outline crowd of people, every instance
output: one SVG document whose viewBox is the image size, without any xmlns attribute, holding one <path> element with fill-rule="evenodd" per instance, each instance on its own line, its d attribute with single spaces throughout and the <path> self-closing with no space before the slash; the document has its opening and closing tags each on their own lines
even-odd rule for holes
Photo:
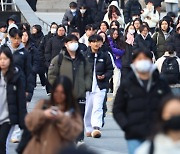
<svg viewBox="0 0 180 154">
<path fill-rule="evenodd" d="M 160 5 L 151 0 L 145 0 L 146 5 L 144 9 L 138 0 L 128 0 L 123 9 L 119 7 L 119 2 L 115 0 L 106 1 L 102 0 L 77 0 L 77 2 L 71 2 L 63 17 L 61 24 L 51 22 L 49 33 L 44 36 L 41 25 L 35 25 L 32 27 L 27 23 L 17 23 L 17 18 L 14 14 L 8 18 L 7 23 L 0 22 L 0 95 L 2 99 L 0 103 L 0 154 L 9 154 L 8 142 L 20 142 L 17 151 L 18 153 L 29 154 L 35 153 L 40 154 L 56 154 L 67 146 L 76 144 L 80 145 L 84 144 L 84 137 L 100 138 L 103 135 L 101 130 L 105 124 L 107 93 L 113 93 L 114 100 L 113 111 L 114 119 L 125 133 L 125 138 L 127 142 L 129 154 L 169 154 L 170 150 L 174 154 L 180 153 L 180 96 L 180 19 L 177 8 L 178 2 L 166 0 L 168 13 L 160 19 Z M 50 98 L 47 100 L 40 100 L 32 111 L 27 114 L 27 107 L 31 101 L 37 85 L 37 74 L 39 77 L 42 87 Z"/>
</svg>

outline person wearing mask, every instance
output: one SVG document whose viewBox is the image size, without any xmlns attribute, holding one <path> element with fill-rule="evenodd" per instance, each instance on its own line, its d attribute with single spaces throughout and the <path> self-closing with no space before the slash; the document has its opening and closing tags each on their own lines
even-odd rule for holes
<svg viewBox="0 0 180 154">
<path fill-rule="evenodd" d="M 159 21 L 160 18 L 159 13 L 156 9 L 155 11 L 154 4 L 153 5 L 152 1 L 149 1 L 146 5 L 146 8 L 144 8 L 143 13 L 141 15 L 142 20 L 145 22 L 147 22 L 148 26 L 149 24 L 150 32 L 153 34 L 155 30 L 155 28 L 156 26 Z"/>
<path fill-rule="evenodd" d="M 100 47 L 102 46 L 103 39 L 101 36 L 97 35 L 92 35 L 89 39 L 89 46 L 86 52 L 86 56 L 91 66 L 90 70 L 92 70 L 91 73 L 92 78 L 90 90 L 86 93 L 86 99 L 85 114 L 84 119 L 86 135 L 88 137 L 99 138 L 101 137 L 101 133 L 100 129 L 102 128 L 103 124 L 103 106 L 106 93 L 109 87 L 109 79 L 112 77 L 113 73 L 113 67 L 111 59 L 108 53 L 106 52 L 102 52 Z"/>
<path fill-rule="evenodd" d="M 34 25 L 32 28 L 32 30 L 31 35 L 32 33 L 31 37 L 37 49 L 38 48 L 39 48 L 40 43 L 42 39 L 44 36 L 43 32 L 42 31 L 42 27 L 39 25 Z"/>
<path fill-rule="evenodd" d="M 121 60 L 122 57 L 125 52 L 125 43 L 120 37 L 119 31 L 116 29 L 110 29 L 110 37 L 108 37 L 109 42 L 112 52 L 114 59 L 115 65 L 113 77 L 113 96 L 115 96 L 118 88 L 120 84 L 121 76 L 122 61 Z"/>
<path fill-rule="evenodd" d="M 143 24 L 140 28 L 140 34 L 135 37 L 133 48 L 133 51 L 142 51 L 140 50 L 152 52 L 154 55 L 156 51 L 156 45 L 154 41 L 151 37 L 149 33 L 149 29 L 148 26 L 144 25 Z"/>
<path fill-rule="evenodd" d="M 45 51 L 47 44 L 49 40 L 50 39 L 56 35 L 57 31 L 57 27 L 58 27 L 57 23 L 53 22 L 52 21 L 50 28 L 50 30 L 47 35 L 45 35 L 42 39 L 40 43 L 39 48 L 38 48 L 41 59 L 43 65 L 41 66 L 43 70 L 43 66 L 44 67 L 46 76 L 47 77 L 48 72 L 49 62 L 48 64 L 45 58 Z M 46 77 L 46 89 L 47 95 L 50 95 L 50 86 Z"/>
<path fill-rule="evenodd" d="M 21 72 L 18 68 L 13 65 L 13 56 L 11 51 L 6 45 L 2 45 L 0 49 L 0 95 L 1 97 L 0 106 L 0 150 L 1 154 L 6 154 L 6 143 L 8 136 L 11 136 L 11 129 L 13 129 L 14 125 L 18 124 L 20 128 L 24 128 L 25 127 L 24 122 L 24 118 L 27 112 L 26 107 L 26 102 L 25 91 L 21 77 Z M 7 151 L 8 153 L 8 148 Z"/>
<path fill-rule="evenodd" d="M 6 23 L 0 22 L 0 45 L 2 41 L 6 36 L 6 33 L 7 27 Z"/>
<path fill-rule="evenodd" d="M 139 30 L 142 24 L 142 20 L 140 18 L 136 18 L 135 20 L 134 18 L 133 24 L 138 35 L 139 33 L 140 35 L 140 31 Z"/>
<path fill-rule="evenodd" d="M 77 11 L 77 16 L 73 17 L 72 21 L 71 22 L 72 25 L 75 25 L 75 29 L 76 28 L 80 31 L 80 35 L 82 38 L 83 34 L 84 36 L 85 30 L 86 25 L 91 24 L 93 24 L 93 20 L 90 14 L 87 10 L 87 7 L 85 5 L 81 5 L 83 6 L 80 6 L 78 13 Z"/>
<path fill-rule="evenodd" d="M 175 51 L 177 56 L 180 58 L 180 42 L 179 44 L 180 40 L 180 24 L 178 27 L 177 25 L 176 32 L 168 38 L 167 43 L 171 45 L 172 45 Z"/>
<path fill-rule="evenodd" d="M 65 37 L 64 41 L 65 43 L 65 47 L 60 51 L 59 55 L 58 55 L 52 59 L 48 72 L 48 79 L 50 84 L 53 85 L 54 82 L 58 76 L 64 75 L 70 78 L 73 84 L 73 88 L 74 94 L 76 98 L 81 111 L 82 117 L 83 118 L 84 117 L 86 96 L 86 91 L 90 91 L 92 77 L 91 76 L 91 69 L 89 64 L 85 57 L 86 56 L 83 56 L 79 48 L 78 39 L 75 35 L 69 34 L 69 35 Z M 84 137 L 84 130 L 79 137 L 78 140 L 82 143 L 83 143 Z"/>
<path fill-rule="evenodd" d="M 133 19 L 140 18 L 142 11 L 142 7 L 138 0 L 128 0 L 125 5 L 124 12 L 125 23 L 127 24 L 133 21 L 135 20 Z"/>
<path fill-rule="evenodd" d="M 173 32 L 173 28 L 170 27 L 170 23 L 167 20 L 163 19 L 161 20 L 160 20 L 159 24 L 159 28 L 158 32 L 155 32 L 152 37 L 155 43 L 157 48 L 156 51 L 156 59 L 160 58 L 164 53 L 165 51 L 165 45 L 168 39 L 172 34 Z"/>
<path fill-rule="evenodd" d="M 75 26 L 76 28 L 75 23 L 72 23 L 73 18 L 77 18 L 78 11 L 77 10 L 77 3 L 76 2 L 72 2 L 69 4 L 69 8 L 65 13 L 62 20 L 62 25 L 69 27 L 68 28 L 67 33 L 69 34 L 73 28 L 74 30 Z"/>
<path fill-rule="evenodd" d="M 103 18 L 107 10 L 106 4 L 104 0 L 77 0 L 78 9 L 81 5 L 85 4 L 83 5 L 86 5 L 91 14 L 91 16 L 93 19 L 93 21 L 95 28 L 98 28 L 100 24 L 101 21 L 103 21 Z"/>
<path fill-rule="evenodd" d="M 100 25 L 99 29 L 97 33 L 102 32 L 107 33 L 109 29 L 109 26 L 107 22 L 106 21 L 102 21 L 100 24 Z"/>
<path fill-rule="evenodd" d="M 88 48 L 88 38 L 94 34 L 94 26 L 91 24 L 87 25 L 86 25 L 85 29 L 85 33 L 79 40 L 79 42 L 85 44 Z"/>
<path fill-rule="evenodd" d="M 66 31 L 66 30 L 65 26 L 61 25 L 59 25 L 57 29 L 56 35 L 55 36 L 50 38 L 47 43 L 45 50 L 45 59 L 46 63 L 45 61 L 47 67 L 49 67 L 51 61 L 54 57 L 58 55 L 64 45 L 64 39 Z"/>
<path fill-rule="evenodd" d="M 178 5 L 179 1 L 177 0 L 165 0 L 166 6 L 166 10 L 167 14 L 169 12 L 174 12 L 176 15 L 177 17 L 178 13 Z"/>
<path fill-rule="evenodd" d="M 175 154 L 179 154 L 180 150 L 179 141 L 180 143 L 180 97 L 178 96 L 168 96 L 164 98 L 160 105 L 159 109 L 159 113 L 157 116 L 157 126 L 159 127 L 155 134 L 155 135 L 152 136 L 150 140 L 148 140 L 141 145 L 136 151 L 135 154 L 171 154 L 169 153 Z"/>
<path fill-rule="evenodd" d="M 35 107 L 32 112 L 26 115 L 25 121 L 27 129 L 31 132 L 32 136 L 31 140 L 29 142 L 23 152 L 23 154 L 55 154 L 61 149 L 73 143 L 78 136 L 82 130 L 82 122 L 78 107 L 73 95 L 73 84 L 70 79 L 65 76 L 58 77 L 53 84 L 52 89 L 52 94 L 49 100 L 43 100 L 39 101 Z"/>
<path fill-rule="evenodd" d="M 123 29 L 124 25 L 124 19 L 123 12 L 119 7 L 117 1 L 112 1 L 108 8 L 108 11 L 105 15 L 103 21 L 105 21 L 110 25 L 111 22 L 114 21 L 118 21 L 122 27 Z"/>
<path fill-rule="evenodd" d="M 80 52 L 84 55 L 86 50 L 87 50 L 87 46 L 85 44 L 78 42 L 79 44 L 79 48 Z M 76 36 L 78 39 L 79 41 L 80 37 L 80 32 L 76 29 L 75 29 L 71 31 L 71 34 Z"/>
<path fill-rule="evenodd" d="M 18 22 L 18 16 L 14 14 L 10 16 L 7 20 L 7 24 L 8 28 L 11 24 L 17 24 Z"/>
<path fill-rule="evenodd" d="M 159 72 L 163 78 L 167 81 L 171 88 L 173 93 L 179 95 L 180 93 L 180 58 L 176 56 L 176 52 L 174 50 L 173 46 L 166 44 L 165 45 L 165 52 L 163 56 L 158 59 L 157 58 L 156 65 L 157 67 Z"/>
<path fill-rule="evenodd" d="M 132 58 L 133 62 L 131 66 L 131 71 L 127 77 L 123 79 L 115 97 L 113 108 L 113 115 L 116 121 L 121 128 L 125 133 L 125 137 L 127 141 L 128 148 L 129 154 L 134 154 L 135 150 L 142 144 L 152 131 L 154 124 L 154 120 L 156 120 L 156 116 L 155 116 L 158 112 L 158 107 L 162 98 L 168 94 L 171 93 L 170 89 L 168 85 L 164 80 L 160 78 L 159 73 L 152 61 L 153 56 L 151 52 L 146 52 L 141 50 L 134 53 Z"/>
<path fill-rule="evenodd" d="M 133 48 L 135 38 L 136 34 L 136 30 L 134 26 L 130 24 L 131 25 L 128 25 L 125 31 L 125 51 L 121 59 L 122 63 L 121 76 L 121 78 L 126 78 L 128 74 L 131 70 L 130 66 L 132 62 Z"/>
</svg>

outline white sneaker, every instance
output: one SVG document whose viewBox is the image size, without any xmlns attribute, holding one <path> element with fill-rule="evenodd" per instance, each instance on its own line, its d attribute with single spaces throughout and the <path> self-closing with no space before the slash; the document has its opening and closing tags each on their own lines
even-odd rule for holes
<svg viewBox="0 0 180 154">
<path fill-rule="evenodd" d="M 79 140 L 81 141 L 78 141 L 76 145 L 78 147 L 86 145 L 85 144 L 84 140 Z"/>
<path fill-rule="evenodd" d="M 42 86 L 42 89 L 45 90 L 46 89 L 45 86 Z"/>
<path fill-rule="evenodd" d="M 47 93 L 47 96 L 51 96 L 51 93 Z"/>
</svg>

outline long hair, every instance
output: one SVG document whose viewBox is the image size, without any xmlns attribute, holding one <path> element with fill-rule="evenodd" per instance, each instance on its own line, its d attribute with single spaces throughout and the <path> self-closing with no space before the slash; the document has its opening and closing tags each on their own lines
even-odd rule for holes
<svg viewBox="0 0 180 154">
<path fill-rule="evenodd" d="M 12 76 L 13 78 L 14 72 L 13 57 L 12 53 L 8 46 L 6 45 L 2 45 L 0 49 L 0 56 L 2 53 L 6 55 L 9 60 L 10 58 L 10 64 L 8 70 L 5 75 L 5 79 L 7 83 L 10 79 L 11 81 Z M 1 67 L 0 70 L 1 72 Z"/>
<path fill-rule="evenodd" d="M 121 14 L 119 10 L 116 6 L 112 5 L 109 7 L 108 18 L 111 19 L 112 17 L 112 13 L 115 12 L 117 12 L 115 13 L 119 16 L 121 16 Z"/>
<path fill-rule="evenodd" d="M 109 45 L 109 41 L 106 33 L 102 31 L 100 31 L 99 33 L 98 31 L 98 35 L 103 34 L 105 35 L 105 42 L 108 46 Z"/>
<path fill-rule="evenodd" d="M 132 26 L 133 26 L 135 31 L 134 35 L 134 39 L 137 33 L 136 29 L 133 24 L 129 24 L 125 30 L 124 36 L 125 40 L 127 39 L 127 35 L 129 27 Z"/>
<path fill-rule="evenodd" d="M 115 28 L 111 29 L 110 30 L 110 35 L 113 41 L 117 46 L 119 49 L 125 49 L 125 41 L 124 41 L 122 36 L 121 38 L 121 36 L 118 29 L 113 29 Z M 118 37 L 115 39 L 113 39 L 113 34 L 116 30 L 118 33 Z"/>
<path fill-rule="evenodd" d="M 23 30 L 22 33 L 27 33 L 28 37 L 28 42 L 27 40 L 26 46 L 30 44 L 32 42 L 33 42 L 32 36 L 30 32 L 26 30 Z"/>
<path fill-rule="evenodd" d="M 54 93 L 55 91 L 58 86 L 61 85 L 63 87 L 66 98 L 65 103 L 65 111 L 67 111 L 71 109 L 74 109 L 75 111 L 79 111 L 76 100 L 73 94 L 73 85 L 71 81 L 68 77 L 64 76 L 61 76 L 57 78 L 54 83 L 52 87 L 51 96 L 50 100 L 53 106 L 54 104 L 55 106 Z"/>
</svg>

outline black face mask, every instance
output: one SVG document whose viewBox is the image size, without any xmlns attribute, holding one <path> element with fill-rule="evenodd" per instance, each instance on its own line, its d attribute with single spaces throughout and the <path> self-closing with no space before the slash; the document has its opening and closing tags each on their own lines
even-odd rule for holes
<svg viewBox="0 0 180 154">
<path fill-rule="evenodd" d="M 180 114 L 179 116 L 175 116 L 170 119 L 166 121 L 164 121 L 163 127 L 165 131 L 172 130 L 176 131 L 180 131 Z"/>
</svg>

